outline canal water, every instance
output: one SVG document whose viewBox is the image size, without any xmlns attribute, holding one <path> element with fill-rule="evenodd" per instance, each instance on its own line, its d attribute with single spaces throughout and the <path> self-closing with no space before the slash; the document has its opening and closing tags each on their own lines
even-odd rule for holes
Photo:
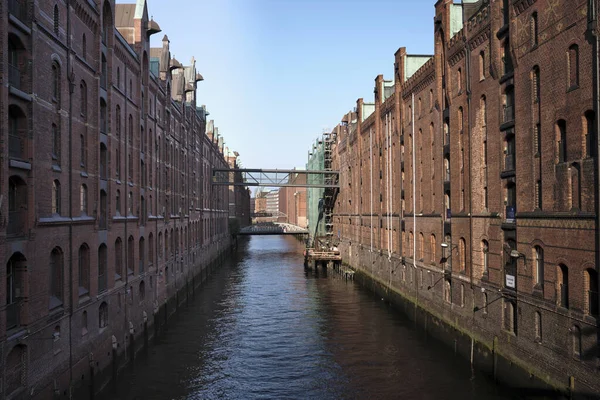
<svg viewBox="0 0 600 400">
<path fill-rule="evenodd" d="M 117 395 L 110 393 L 110 399 L 427 399 L 496 399 L 513 398 L 512 394 L 498 387 L 489 379 L 472 371 L 467 361 L 455 355 L 450 349 L 415 330 L 413 323 L 368 291 L 336 274 L 304 269 L 301 243 L 289 236 L 255 236 L 240 242 L 239 251 L 205 282 L 188 307 L 179 310 L 157 345 L 151 347 L 147 356 L 141 356 L 133 371 L 128 371 L 119 382 Z"/>
</svg>

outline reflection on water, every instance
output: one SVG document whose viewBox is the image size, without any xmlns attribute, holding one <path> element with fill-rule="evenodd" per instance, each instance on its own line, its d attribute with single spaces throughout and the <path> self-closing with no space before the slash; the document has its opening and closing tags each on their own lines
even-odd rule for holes
<svg viewBox="0 0 600 400">
<path fill-rule="evenodd" d="M 255 236 L 240 244 L 240 252 L 204 284 L 189 308 L 181 310 L 158 345 L 151 348 L 148 358 L 121 381 L 118 399 L 292 399 L 296 398 L 309 399 L 493 399 L 508 398 L 486 378 L 474 375 L 466 362 L 456 357 L 443 345 L 427 340 L 414 330 L 411 323 L 365 290 L 332 274 L 328 276 L 303 268 L 301 243 L 288 236 Z"/>
</svg>

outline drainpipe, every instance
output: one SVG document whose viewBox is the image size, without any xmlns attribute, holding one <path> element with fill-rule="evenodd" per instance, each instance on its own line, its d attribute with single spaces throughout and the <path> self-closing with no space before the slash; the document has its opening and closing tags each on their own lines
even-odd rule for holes
<svg viewBox="0 0 600 400">
<path fill-rule="evenodd" d="M 594 80 L 595 86 L 593 95 L 594 95 L 595 132 L 596 148 L 595 162 L 596 170 L 595 182 L 596 188 L 599 188 L 600 176 L 600 141 L 598 135 L 600 128 L 599 114 L 600 110 L 600 32 L 598 32 L 598 9 L 600 6 L 596 0 L 592 0 L 590 3 L 591 10 L 587 13 L 593 13 L 593 20 L 589 21 L 592 23 L 591 32 L 595 37 L 593 53 L 594 71 Z M 595 236 L 596 234 L 596 247 L 595 251 L 596 265 L 600 265 L 600 188 L 596 195 L 595 203 L 596 223 Z M 600 340 L 600 333 L 599 331 L 597 340 Z M 600 357 L 599 353 L 596 357 Z"/>
<path fill-rule="evenodd" d="M 414 118 L 414 91 L 411 97 L 411 119 L 412 151 L 412 177 L 413 185 L 412 189 L 413 211 L 413 250 L 412 254 L 413 256 L 413 267 L 416 271 L 416 205 L 416 159 L 415 148 L 416 150 L 415 141 Z"/>
<path fill-rule="evenodd" d="M 469 279 L 471 288 L 473 288 L 473 220 L 472 181 L 472 138 L 471 134 L 472 130 L 472 121 L 471 102 L 472 98 L 470 69 L 471 63 L 470 57 L 471 55 L 470 47 L 464 31 L 466 27 L 464 0 L 461 0 L 463 19 L 463 38 L 466 50 L 466 69 L 465 67 L 466 81 L 467 109 L 467 123 L 468 127 L 467 131 L 469 142 L 469 168 L 468 172 L 469 176 L 469 224 Z"/>
<path fill-rule="evenodd" d="M 68 199 L 69 215 L 69 242 L 68 246 L 69 256 L 69 313 L 69 399 L 72 395 L 73 370 L 72 333 L 72 326 L 74 302 L 73 299 L 73 262 L 72 257 L 73 251 L 72 196 L 73 192 L 72 155 L 72 123 L 73 101 L 73 93 L 75 88 L 74 75 L 72 71 L 71 58 L 72 49 L 71 32 L 71 19 L 70 0 L 66 0 L 67 12 L 67 76 L 69 84 L 69 108 L 68 131 L 68 175 L 69 173 L 68 185 L 69 201 Z"/>
<path fill-rule="evenodd" d="M 124 306 L 124 317 L 125 335 L 127 335 L 128 329 L 127 323 L 128 315 L 128 298 L 127 294 L 128 288 L 129 250 L 128 229 L 127 229 L 129 213 L 129 204 L 128 179 L 129 179 L 128 150 L 129 133 L 128 118 L 128 88 L 127 73 L 128 69 L 126 64 L 124 67 L 124 91 L 125 95 L 124 104 L 124 118 L 125 136 L 125 142 L 124 146 L 125 152 L 125 169 L 122 179 L 125 189 L 123 194 L 126 199 L 124 229 L 124 237 L 123 241 L 125 249 L 125 270 L 121 272 L 125 275 L 125 295 L 122 303 Z M 124 354 L 126 354 L 127 348 L 126 349 L 127 341 L 125 340 Z"/>
</svg>

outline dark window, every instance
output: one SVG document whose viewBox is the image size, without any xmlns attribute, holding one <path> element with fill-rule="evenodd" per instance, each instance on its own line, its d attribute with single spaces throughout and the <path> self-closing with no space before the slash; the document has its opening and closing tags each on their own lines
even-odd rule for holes
<svg viewBox="0 0 600 400">
<path fill-rule="evenodd" d="M 102 302 L 102 303 L 99 308 L 99 328 L 104 328 L 108 326 L 108 307 L 106 302 Z"/>
<path fill-rule="evenodd" d="M 90 253 L 89 248 L 86 244 L 82 244 L 79 249 L 79 266 L 78 270 L 79 274 L 79 297 L 84 296 L 89 294 L 89 282 L 90 260 Z"/>
<path fill-rule="evenodd" d="M 61 192 L 60 183 L 57 179 L 53 181 L 52 190 L 52 213 L 60 215 L 61 213 Z"/>
<path fill-rule="evenodd" d="M 105 244 L 101 244 L 98 251 L 98 292 L 101 293 L 107 290 L 107 247 Z"/>
<path fill-rule="evenodd" d="M 49 307 L 51 310 L 63 305 L 63 287 L 64 283 L 63 276 L 63 253 L 61 249 L 56 247 L 51 251 L 50 264 L 50 292 Z"/>
<path fill-rule="evenodd" d="M 568 88 L 571 89 L 577 88 L 579 84 L 578 79 L 579 81 L 579 60 L 578 47 L 575 43 L 569 47 L 568 54 L 568 80 Z"/>
</svg>

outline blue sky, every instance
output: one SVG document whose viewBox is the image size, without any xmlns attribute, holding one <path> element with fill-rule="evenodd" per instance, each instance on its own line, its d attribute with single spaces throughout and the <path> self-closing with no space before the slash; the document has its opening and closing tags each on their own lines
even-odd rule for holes
<svg viewBox="0 0 600 400">
<path fill-rule="evenodd" d="M 198 83 L 198 103 L 206 105 L 228 146 L 240 153 L 242 164 L 248 168 L 304 168 L 310 146 L 325 128 L 333 128 L 345 113 L 354 107 L 359 97 L 372 102 L 374 78 L 381 73 L 387 79 L 393 79 L 394 52 L 404 45 L 411 54 L 431 54 L 433 50 L 433 30 L 434 0 L 147 0 L 149 14 L 158 22 L 163 31 L 152 38 L 152 46 L 159 47 L 163 35 L 167 34 L 171 42 L 171 54 L 186 65 L 192 56 L 196 57 L 198 70 L 206 80 Z"/>
</svg>

